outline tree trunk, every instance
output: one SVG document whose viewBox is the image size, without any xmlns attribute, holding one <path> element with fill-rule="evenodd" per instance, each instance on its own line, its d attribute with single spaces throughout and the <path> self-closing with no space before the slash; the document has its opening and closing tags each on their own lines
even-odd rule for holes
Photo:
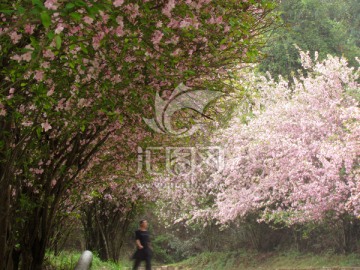
<svg viewBox="0 0 360 270">
<path fill-rule="evenodd" d="M 343 224 L 344 250 L 346 253 L 350 253 L 356 251 L 357 247 L 357 242 L 359 234 L 359 222 L 354 219 L 347 218 L 343 219 Z"/>
<path fill-rule="evenodd" d="M 7 185 L 1 185 L 0 188 L 0 270 L 8 268 L 7 267 L 7 263 L 8 259 L 7 256 L 9 249 L 7 243 L 9 232 L 9 219 L 10 197 L 10 187 Z"/>
<path fill-rule="evenodd" d="M 12 265 L 11 269 L 16 270 L 20 269 L 19 268 L 20 262 L 20 257 L 21 253 L 20 250 L 17 250 L 13 249 L 12 254 L 12 261 Z M 10 269 L 9 266 L 8 268 Z"/>
</svg>

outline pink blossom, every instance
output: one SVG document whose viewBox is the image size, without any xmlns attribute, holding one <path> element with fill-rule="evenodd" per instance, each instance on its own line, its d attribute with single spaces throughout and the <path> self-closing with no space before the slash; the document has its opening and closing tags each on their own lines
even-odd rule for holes
<svg viewBox="0 0 360 270">
<path fill-rule="evenodd" d="M 0 116 L 5 116 L 6 114 L 6 110 L 3 104 L 1 102 L 0 105 Z"/>
<path fill-rule="evenodd" d="M 54 32 L 56 33 L 54 34 L 60 34 L 64 29 L 64 27 L 62 23 L 59 23 L 56 28 Z"/>
<path fill-rule="evenodd" d="M 52 127 L 48 122 L 47 120 L 46 122 L 41 124 L 41 126 L 45 132 L 46 132 L 51 129 L 52 129 Z"/>
<path fill-rule="evenodd" d="M 52 96 L 54 92 L 55 88 L 55 86 L 52 86 L 48 92 L 47 91 L 47 96 Z"/>
<path fill-rule="evenodd" d="M 178 43 L 180 39 L 180 37 L 178 36 L 173 35 L 175 36 L 171 37 L 171 39 L 166 41 L 165 43 L 168 44 L 170 43 L 175 45 L 178 44 Z"/>
<path fill-rule="evenodd" d="M 223 44 L 221 45 L 220 46 L 220 50 L 225 50 L 227 47 L 227 45 Z"/>
<path fill-rule="evenodd" d="M 33 34 L 35 27 L 35 26 L 30 24 L 26 24 L 24 28 L 25 32 L 26 33 L 31 35 L 32 34 Z"/>
<path fill-rule="evenodd" d="M 161 31 L 157 30 L 153 33 L 152 38 L 151 40 L 154 45 L 158 45 L 160 42 L 164 34 Z"/>
<path fill-rule="evenodd" d="M 41 67 L 45 69 L 51 68 L 50 67 L 50 63 L 46 61 L 42 62 L 44 63 L 41 63 Z"/>
<path fill-rule="evenodd" d="M 215 18 L 214 17 L 210 17 L 212 18 L 208 19 L 207 23 L 211 24 L 215 24 L 216 22 Z"/>
<path fill-rule="evenodd" d="M 63 98 L 59 100 L 57 105 L 56 110 L 57 111 L 63 110 L 65 108 L 64 104 L 66 100 L 67 99 Z"/>
<path fill-rule="evenodd" d="M 42 169 L 37 168 L 35 169 L 30 170 L 36 174 L 40 175 L 43 174 L 44 170 Z"/>
<path fill-rule="evenodd" d="M 119 37 L 123 36 L 125 34 L 123 26 L 119 25 L 121 26 L 118 26 L 115 30 L 116 35 Z"/>
<path fill-rule="evenodd" d="M 55 54 L 49 49 L 47 49 L 43 51 L 43 56 L 50 59 L 51 60 L 53 60 L 55 58 Z"/>
<path fill-rule="evenodd" d="M 12 56 L 9 58 L 18 62 L 22 61 L 22 57 L 20 55 L 16 54 Z"/>
<path fill-rule="evenodd" d="M 46 0 L 44 4 L 44 6 L 48 9 L 53 10 L 57 10 L 58 6 L 58 4 L 57 0 Z"/>
<path fill-rule="evenodd" d="M 187 19 L 182 20 L 179 25 L 180 28 L 185 28 L 190 26 L 191 24 L 191 20 L 187 18 Z"/>
<path fill-rule="evenodd" d="M 109 201 L 113 200 L 113 196 L 112 198 L 111 194 L 105 194 L 104 197 L 105 200 L 109 200 Z"/>
<path fill-rule="evenodd" d="M 131 3 L 127 5 L 126 4 L 126 8 L 130 13 L 130 19 L 134 19 L 141 14 L 139 12 L 139 8 L 138 4 L 135 4 Z"/>
<path fill-rule="evenodd" d="M 110 16 L 103 11 L 99 11 L 101 17 L 104 24 L 106 24 L 108 21 L 110 17 Z"/>
<path fill-rule="evenodd" d="M 117 24 L 121 26 L 124 26 L 123 17 L 121 16 L 117 16 L 116 19 Z"/>
<path fill-rule="evenodd" d="M 167 27 L 172 28 L 174 28 L 175 29 L 180 27 L 180 21 L 177 20 L 173 18 L 171 18 L 169 24 L 168 22 Z"/>
<path fill-rule="evenodd" d="M 33 125 L 33 122 L 31 121 L 25 121 L 21 123 L 23 124 L 22 125 L 26 127 L 29 127 Z"/>
<path fill-rule="evenodd" d="M 115 0 L 113 3 L 114 6 L 116 7 L 120 7 L 122 4 L 123 6 L 124 0 Z"/>
<path fill-rule="evenodd" d="M 16 31 L 12 31 L 9 35 L 11 39 L 11 40 L 13 43 L 14 44 L 18 43 L 22 37 L 22 34 L 18 34 Z"/>
<path fill-rule="evenodd" d="M 162 9 L 162 13 L 168 17 L 170 18 L 172 15 L 171 16 L 171 11 L 174 9 L 176 4 L 175 5 L 175 0 L 169 0 L 166 4 L 164 8 Z"/>
<path fill-rule="evenodd" d="M 26 49 L 29 51 L 21 55 L 14 54 L 16 55 L 11 56 L 11 59 L 19 62 L 21 61 L 25 61 L 30 62 L 32 57 L 32 53 L 33 49 L 31 45 L 26 45 L 25 48 Z"/>
<path fill-rule="evenodd" d="M 56 179 L 52 179 L 51 182 L 51 187 L 55 187 L 55 186 L 57 182 L 57 180 Z"/>
<path fill-rule="evenodd" d="M 31 61 L 32 57 L 32 52 L 28 51 L 30 52 L 27 52 L 21 56 L 22 60 L 29 62 Z"/>
<path fill-rule="evenodd" d="M 173 56 L 177 56 L 181 53 L 181 49 L 179 48 L 178 48 L 170 54 Z"/>
<path fill-rule="evenodd" d="M 133 56 L 126 56 L 125 58 L 125 62 L 133 62 L 137 59 Z"/>
<path fill-rule="evenodd" d="M 215 23 L 220 24 L 224 21 L 223 20 L 222 16 L 218 16 L 215 21 Z"/>
<path fill-rule="evenodd" d="M 42 81 L 44 77 L 44 71 L 42 70 L 37 70 L 36 69 L 34 78 L 38 81 Z"/>
<path fill-rule="evenodd" d="M 83 17 L 83 21 L 88 24 L 92 24 L 94 20 L 94 19 L 88 16 L 84 16 L 86 17 Z"/>
<path fill-rule="evenodd" d="M 96 50 L 100 47 L 100 43 L 102 39 L 103 39 L 105 35 L 104 32 L 100 32 L 92 38 L 92 45 L 95 50 Z"/>
</svg>

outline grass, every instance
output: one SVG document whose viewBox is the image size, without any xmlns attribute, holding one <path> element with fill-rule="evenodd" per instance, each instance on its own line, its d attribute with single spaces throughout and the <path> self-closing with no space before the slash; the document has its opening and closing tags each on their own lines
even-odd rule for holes
<svg viewBox="0 0 360 270">
<path fill-rule="evenodd" d="M 355 254 L 343 255 L 328 253 L 319 254 L 303 253 L 292 251 L 284 253 L 263 253 L 251 252 L 242 250 L 237 252 L 205 252 L 175 265 L 184 266 L 196 270 L 240 270 L 244 269 L 249 270 L 262 269 L 266 270 L 275 269 L 294 269 L 298 268 L 303 269 L 309 268 L 340 267 L 360 267 L 360 254 Z M 73 270 L 81 254 L 73 252 L 67 252 L 63 251 L 57 256 L 47 253 L 46 270 Z M 94 256 L 91 270 L 120 270 L 131 266 L 131 261 L 124 260 L 119 263 L 101 261 L 97 256 Z"/>
<path fill-rule="evenodd" d="M 77 262 L 81 255 L 81 253 L 63 251 L 55 257 L 52 253 L 47 253 L 46 265 L 46 269 L 66 270 L 73 270 L 75 267 Z M 119 263 L 109 262 L 104 262 L 99 259 L 96 255 L 94 255 L 91 270 L 120 270 L 125 268 L 123 267 L 129 267 L 132 263 L 129 261 L 123 261 Z"/>
<path fill-rule="evenodd" d="M 360 254 L 340 255 L 330 253 L 316 254 L 294 252 L 278 253 L 261 253 L 240 251 L 238 252 L 228 252 L 204 253 L 186 260 L 178 264 L 184 266 L 194 269 L 211 270 L 237 270 L 246 269 L 250 270 L 261 269 L 275 269 L 318 268 L 320 269 L 326 267 L 360 267 Z"/>
</svg>

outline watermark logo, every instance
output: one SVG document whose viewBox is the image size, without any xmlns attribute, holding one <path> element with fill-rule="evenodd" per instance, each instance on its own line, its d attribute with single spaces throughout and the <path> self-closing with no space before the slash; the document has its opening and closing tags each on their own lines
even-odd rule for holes
<svg viewBox="0 0 360 270">
<path fill-rule="evenodd" d="M 202 90 L 192 90 L 181 82 L 172 93 L 169 100 L 163 100 L 157 92 L 155 98 L 155 118 L 150 119 L 144 118 L 143 119 L 150 128 L 159 133 L 166 134 L 178 137 L 185 137 L 193 135 L 197 130 L 201 128 L 201 124 L 194 125 L 190 128 L 173 129 L 171 122 L 174 113 L 183 109 L 190 109 L 202 114 L 207 104 L 219 97 L 223 95 L 223 93 L 218 91 Z"/>
<path fill-rule="evenodd" d="M 203 172 L 220 173 L 224 168 L 224 157 L 223 148 L 216 146 L 203 146 L 201 147 L 147 147 L 145 150 L 138 146 L 138 163 L 137 174 L 142 173 L 144 168 L 145 168 L 148 174 L 158 176 L 164 174 L 164 173 L 170 176 L 188 175 L 191 177 L 199 173 Z"/>
</svg>

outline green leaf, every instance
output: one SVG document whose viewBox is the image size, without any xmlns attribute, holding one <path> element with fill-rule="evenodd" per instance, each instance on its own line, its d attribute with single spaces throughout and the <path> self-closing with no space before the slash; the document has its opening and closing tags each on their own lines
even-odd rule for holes
<svg viewBox="0 0 360 270">
<path fill-rule="evenodd" d="M 53 40 L 55 36 L 55 35 L 54 31 L 49 31 L 47 35 L 49 39 L 49 40 Z"/>
<path fill-rule="evenodd" d="M 71 12 L 73 13 L 70 13 L 70 15 L 73 19 L 77 20 L 81 20 L 82 17 L 80 13 L 75 12 Z"/>
<path fill-rule="evenodd" d="M 42 13 L 41 11 L 41 15 L 40 13 L 42 23 L 46 29 L 47 28 L 51 25 L 51 18 L 47 11 L 43 11 Z"/>
<path fill-rule="evenodd" d="M 87 5 L 84 1 L 80 0 L 76 0 L 78 1 L 75 1 L 75 5 L 81 7 L 86 7 Z"/>
<path fill-rule="evenodd" d="M 0 13 L 4 13 L 5 14 L 10 15 L 16 11 L 13 10 L 0 10 Z"/>
<path fill-rule="evenodd" d="M 84 44 L 81 43 L 80 45 L 81 49 L 84 53 L 88 54 L 88 51 Z"/>
<path fill-rule="evenodd" d="M 31 36 L 30 39 L 31 41 L 31 45 L 35 48 L 39 48 L 39 44 L 35 37 Z"/>
<path fill-rule="evenodd" d="M 183 73 L 186 73 L 186 75 L 194 75 L 197 73 L 193 70 L 187 70 Z"/>
<path fill-rule="evenodd" d="M 89 14 L 93 16 L 92 17 L 99 13 L 99 7 L 94 5 L 94 6 L 87 8 Z"/>
<path fill-rule="evenodd" d="M 76 6 L 72 3 L 67 3 L 65 7 L 67 9 L 71 9 L 75 7 Z"/>
<path fill-rule="evenodd" d="M 58 35 L 55 37 L 56 47 L 58 49 L 62 48 L 61 47 L 62 40 L 60 35 Z"/>
<path fill-rule="evenodd" d="M 40 0 L 32 0 L 32 4 L 36 6 L 38 6 L 44 8 L 44 5 L 42 1 Z"/>
<path fill-rule="evenodd" d="M 19 6 L 17 10 L 19 14 L 25 14 L 27 10 L 23 7 Z"/>
<path fill-rule="evenodd" d="M 118 120 L 120 124 L 123 124 L 124 120 L 123 115 L 119 115 L 119 116 Z"/>
<path fill-rule="evenodd" d="M 42 128 L 41 126 L 40 126 L 36 128 L 36 131 L 38 138 L 41 138 Z"/>
</svg>

